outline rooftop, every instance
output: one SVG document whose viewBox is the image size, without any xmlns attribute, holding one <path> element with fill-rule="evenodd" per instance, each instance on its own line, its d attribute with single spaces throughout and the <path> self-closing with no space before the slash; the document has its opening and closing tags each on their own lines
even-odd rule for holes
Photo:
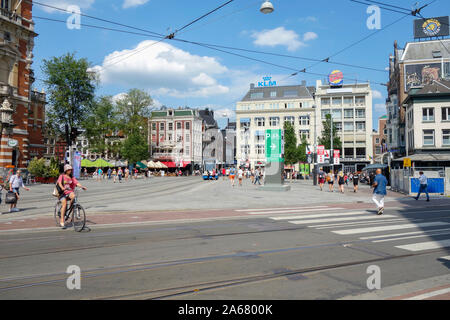
<svg viewBox="0 0 450 320">
<path fill-rule="evenodd" d="M 253 83 L 250 85 L 250 89 L 241 101 L 261 101 L 280 100 L 303 99 L 313 99 L 313 92 L 310 91 L 305 82 L 303 85 L 276 86 L 264 87 L 255 87 Z"/>
</svg>

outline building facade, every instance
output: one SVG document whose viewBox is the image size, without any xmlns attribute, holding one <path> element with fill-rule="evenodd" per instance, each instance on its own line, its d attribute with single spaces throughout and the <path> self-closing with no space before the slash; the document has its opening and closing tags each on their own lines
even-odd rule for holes
<svg viewBox="0 0 450 320">
<path fill-rule="evenodd" d="M 250 85 L 250 89 L 240 102 L 236 104 L 236 156 L 237 164 L 246 166 L 252 168 L 265 165 L 265 129 L 284 129 L 284 122 L 289 122 L 293 125 L 297 138 L 298 145 L 304 136 L 310 145 L 314 142 L 314 128 L 315 114 L 313 93 L 314 89 L 306 87 L 306 81 L 301 85 L 261 87 L 257 87 L 253 84 Z"/>
<path fill-rule="evenodd" d="M 150 150 L 150 154 L 153 161 L 160 161 L 170 168 L 178 168 L 191 171 L 199 169 L 202 164 L 202 128 L 203 122 L 198 110 L 190 109 L 183 109 L 169 109 L 153 111 L 148 123 L 149 123 Z"/>
<path fill-rule="evenodd" d="M 450 39 L 442 39 L 407 43 L 404 49 L 398 47 L 397 40 L 394 44 L 394 54 L 389 57 L 389 70 L 388 97 L 386 105 L 388 118 L 387 123 L 387 129 L 388 133 L 387 140 L 388 148 L 392 153 L 394 157 L 402 157 L 406 155 L 406 142 L 407 136 L 405 128 L 406 123 L 405 110 L 403 103 L 408 97 L 410 89 L 420 87 L 431 84 L 435 81 L 446 80 L 450 80 L 450 54 L 446 48 L 450 47 Z"/>
<path fill-rule="evenodd" d="M 382 158 L 383 154 L 388 151 L 387 150 L 387 146 L 386 142 L 387 130 L 386 125 L 387 119 L 387 115 L 384 115 L 378 118 L 378 131 L 373 131 L 372 139 L 373 149 L 373 162 L 376 163 L 383 163 Z"/>
<path fill-rule="evenodd" d="M 365 165 L 370 163 L 373 156 L 372 129 L 372 91 L 369 83 L 342 84 L 340 87 L 333 87 L 328 84 L 323 84 L 321 80 L 317 80 L 316 85 L 315 99 L 320 117 L 320 122 L 318 118 L 318 131 L 319 137 L 323 129 L 323 122 L 327 114 L 331 114 L 333 122 L 336 126 L 339 137 L 342 143 L 342 149 L 340 155 L 340 163 L 345 171 L 350 171 L 361 170 Z"/>
<path fill-rule="evenodd" d="M 37 35 L 34 31 L 34 23 L 32 19 L 32 1 L 12 0 L 8 1 L 2 0 L 0 10 L 0 104 L 3 110 L 13 109 L 12 122 L 2 123 L 0 146 L 0 169 L 4 172 L 6 168 L 14 167 L 25 168 L 30 160 L 30 144 L 35 145 L 32 149 L 34 154 L 39 154 L 36 145 L 41 145 L 37 140 L 30 141 L 30 133 L 28 123 L 29 115 L 32 111 L 32 95 L 31 86 L 34 80 L 32 71 L 34 39 Z M 32 125 L 36 125 L 40 122 L 36 119 L 36 123 L 33 121 Z"/>
</svg>

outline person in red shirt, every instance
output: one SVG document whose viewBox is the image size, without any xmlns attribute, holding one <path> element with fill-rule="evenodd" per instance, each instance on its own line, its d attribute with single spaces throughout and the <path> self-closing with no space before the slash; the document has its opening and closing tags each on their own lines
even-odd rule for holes
<svg viewBox="0 0 450 320">
<path fill-rule="evenodd" d="M 64 166 L 64 173 L 60 175 L 57 181 L 57 184 L 62 192 L 59 197 L 62 205 L 61 209 L 60 226 L 61 228 L 65 229 L 65 223 L 64 219 L 67 206 L 67 200 L 70 199 L 70 205 L 72 205 L 75 197 L 74 191 L 76 187 L 80 187 L 84 190 L 87 190 L 87 188 L 81 185 L 72 175 L 73 168 L 68 164 Z"/>
</svg>

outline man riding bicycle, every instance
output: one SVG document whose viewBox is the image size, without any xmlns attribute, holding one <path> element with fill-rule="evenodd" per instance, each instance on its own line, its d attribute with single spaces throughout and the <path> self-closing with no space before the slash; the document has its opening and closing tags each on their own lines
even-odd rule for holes
<svg viewBox="0 0 450 320">
<path fill-rule="evenodd" d="M 67 200 L 70 200 L 70 205 L 72 205 L 75 198 L 75 194 L 74 191 L 76 187 L 80 187 L 84 190 L 87 190 L 87 188 L 81 185 L 72 175 L 73 168 L 68 163 L 64 167 L 64 173 L 60 175 L 57 181 L 57 184 L 62 192 L 59 197 L 62 205 L 61 208 L 60 227 L 64 229 L 66 228 L 65 223 L 65 214 L 67 206 Z"/>
</svg>

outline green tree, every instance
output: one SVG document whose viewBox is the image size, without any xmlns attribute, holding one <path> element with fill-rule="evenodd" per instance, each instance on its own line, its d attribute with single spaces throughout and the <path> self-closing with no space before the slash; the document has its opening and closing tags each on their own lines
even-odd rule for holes
<svg viewBox="0 0 450 320">
<path fill-rule="evenodd" d="M 146 135 L 148 130 L 148 118 L 151 114 L 151 108 L 153 101 L 149 94 L 139 89 L 132 89 L 117 101 L 117 109 L 121 126 L 121 128 L 126 136 L 130 135 L 132 133 L 141 133 Z"/>
<path fill-rule="evenodd" d="M 147 139 L 139 132 L 134 132 L 129 135 L 123 143 L 121 150 L 121 155 L 131 163 L 135 163 L 144 159 L 147 159 L 149 156 Z"/>
<path fill-rule="evenodd" d="M 326 119 L 323 123 L 323 127 L 322 136 L 318 138 L 318 141 L 319 145 L 324 145 L 326 150 L 327 149 L 331 149 L 331 114 L 327 114 Z M 338 135 L 336 124 L 333 121 L 333 149 L 337 149 L 342 150 L 342 143 Z"/>
<path fill-rule="evenodd" d="M 285 163 L 289 165 L 292 165 L 300 161 L 301 157 L 301 151 L 299 147 L 298 145 L 297 147 L 297 140 L 294 128 L 289 122 L 285 122 L 284 125 L 284 155 Z"/>
<path fill-rule="evenodd" d="M 48 119 L 48 126 L 52 126 L 52 132 L 68 135 L 72 128 L 79 128 L 85 119 L 94 99 L 94 94 L 96 87 L 96 80 L 88 71 L 90 64 L 85 58 L 76 59 L 74 54 L 69 53 L 59 57 L 54 57 L 48 60 L 44 59 L 42 70 L 44 72 L 45 82 L 47 89 L 47 98 L 49 103 L 49 107 L 46 111 Z"/>
<path fill-rule="evenodd" d="M 117 153 L 120 149 L 120 144 L 116 142 L 112 143 L 115 136 L 117 136 L 119 129 L 118 113 L 111 96 L 103 96 L 96 100 L 93 103 L 88 116 L 83 123 L 83 127 L 85 130 L 85 135 L 89 143 L 90 151 L 102 154 L 109 152 Z"/>
</svg>

